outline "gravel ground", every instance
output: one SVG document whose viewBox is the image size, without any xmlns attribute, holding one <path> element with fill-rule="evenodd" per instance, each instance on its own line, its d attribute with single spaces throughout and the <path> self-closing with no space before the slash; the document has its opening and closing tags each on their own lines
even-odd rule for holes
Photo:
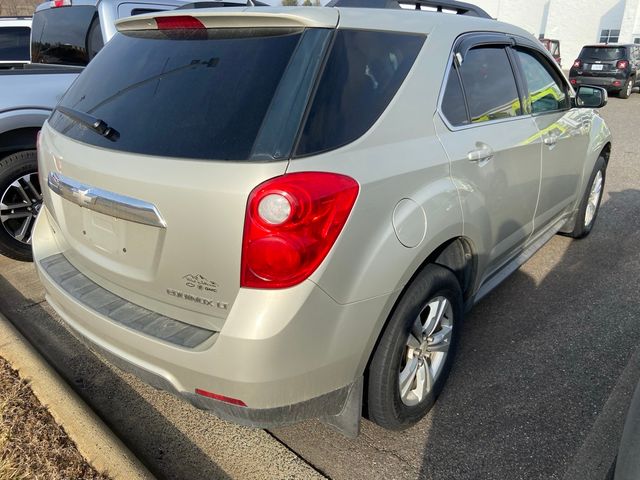
<svg viewBox="0 0 640 480">
<path fill-rule="evenodd" d="M 27 382 L 20 377 L 3 358 L 0 358 L 0 479 L 7 480 L 39 479 L 50 480 L 82 479 L 107 480 L 109 477 L 96 471 L 81 455 L 73 442 L 34 395 Z"/>
</svg>

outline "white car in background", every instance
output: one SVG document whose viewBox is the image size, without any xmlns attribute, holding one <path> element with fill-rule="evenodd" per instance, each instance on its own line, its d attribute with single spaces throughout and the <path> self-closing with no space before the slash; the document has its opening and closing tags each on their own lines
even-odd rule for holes
<svg viewBox="0 0 640 480">
<path fill-rule="evenodd" d="M 31 17 L 0 17 L 0 68 L 10 68 L 17 65 L 30 63 L 30 43 L 31 27 L 32 21 Z"/>
</svg>

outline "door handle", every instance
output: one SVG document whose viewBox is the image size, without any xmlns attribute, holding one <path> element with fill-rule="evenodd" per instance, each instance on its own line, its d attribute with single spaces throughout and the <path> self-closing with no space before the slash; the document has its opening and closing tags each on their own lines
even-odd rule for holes
<svg viewBox="0 0 640 480">
<path fill-rule="evenodd" d="M 494 154 L 493 150 L 489 146 L 485 145 L 478 149 L 469 152 L 467 156 L 468 160 L 473 162 L 480 163 L 485 163 L 493 158 Z"/>
<path fill-rule="evenodd" d="M 544 144 L 550 147 L 554 146 L 556 145 L 558 140 L 558 136 L 556 135 L 547 135 L 543 140 Z"/>
</svg>

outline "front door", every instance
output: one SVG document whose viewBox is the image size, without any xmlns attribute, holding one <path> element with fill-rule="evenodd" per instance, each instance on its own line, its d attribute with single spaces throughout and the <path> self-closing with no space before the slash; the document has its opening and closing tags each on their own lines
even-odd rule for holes
<svg viewBox="0 0 640 480">
<path fill-rule="evenodd" d="M 542 231 L 565 213 L 572 210 L 580 193 L 578 189 L 582 175 L 584 161 L 589 140 L 588 136 L 590 129 L 590 111 L 583 109 L 571 109 L 569 89 L 547 57 L 532 49 L 521 47 L 517 47 L 514 51 L 522 70 L 527 94 L 527 99 L 543 143 L 540 198 L 535 218 L 535 231 Z"/>
</svg>

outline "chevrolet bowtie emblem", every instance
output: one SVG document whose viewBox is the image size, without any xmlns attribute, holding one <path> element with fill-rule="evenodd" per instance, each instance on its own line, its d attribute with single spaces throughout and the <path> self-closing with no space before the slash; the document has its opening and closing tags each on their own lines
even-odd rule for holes
<svg viewBox="0 0 640 480">
<path fill-rule="evenodd" d="M 95 201 L 96 197 L 90 193 L 90 190 L 81 190 L 73 191 L 72 194 L 78 201 L 79 206 L 92 205 Z"/>
</svg>

